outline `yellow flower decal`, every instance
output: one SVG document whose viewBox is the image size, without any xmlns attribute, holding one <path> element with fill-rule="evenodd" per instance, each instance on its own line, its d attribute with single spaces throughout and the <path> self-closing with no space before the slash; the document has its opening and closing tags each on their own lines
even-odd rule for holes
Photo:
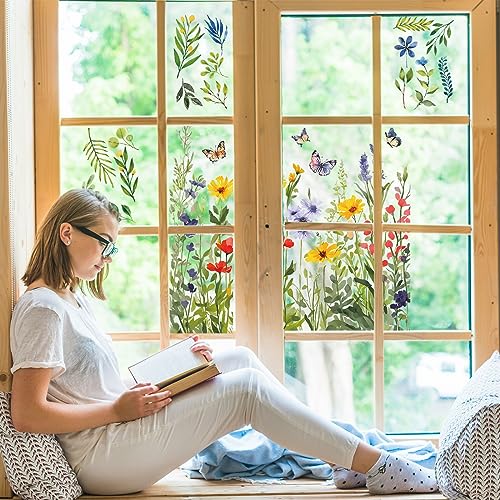
<svg viewBox="0 0 500 500">
<path fill-rule="evenodd" d="M 297 164 L 293 163 L 292 165 L 294 170 L 295 170 L 295 173 L 298 174 L 304 173 L 304 170 Z"/>
<path fill-rule="evenodd" d="M 191 23 L 195 20 L 195 16 L 194 15 L 190 15 L 189 18 L 189 22 Z"/>
<path fill-rule="evenodd" d="M 337 207 L 340 214 L 344 219 L 349 219 L 355 215 L 361 213 L 364 208 L 364 204 L 362 200 L 357 198 L 354 195 L 350 198 L 346 199 L 338 203 Z"/>
<path fill-rule="evenodd" d="M 216 197 L 222 200 L 227 200 L 232 193 L 233 189 L 233 180 L 228 180 L 228 177 L 218 176 L 216 179 L 212 180 L 208 186 L 208 190 L 211 195 Z"/>
<path fill-rule="evenodd" d="M 339 257 L 341 252 L 340 251 L 337 244 L 330 244 L 326 242 L 322 242 L 316 247 L 309 251 L 305 256 L 305 261 L 315 263 L 328 261 L 331 262 L 335 258 Z"/>
<path fill-rule="evenodd" d="M 293 172 L 289 174 L 289 182 L 292 183 L 296 178 L 296 174 Z"/>
</svg>

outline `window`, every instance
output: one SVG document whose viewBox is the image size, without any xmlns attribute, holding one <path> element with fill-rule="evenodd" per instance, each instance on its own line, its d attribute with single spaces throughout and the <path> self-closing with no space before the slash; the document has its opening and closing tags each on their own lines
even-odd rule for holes
<svg viewBox="0 0 500 500">
<path fill-rule="evenodd" d="M 444 413 L 473 361 L 483 361 L 498 344 L 496 208 L 495 65 L 487 49 L 494 44 L 494 4 L 489 0 L 470 6 L 464 0 L 429 6 L 427 11 L 386 12 L 383 1 L 376 10 L 373 3 L 266 1 L 255 2 L 38 2 L 34 19 L 52 19 L 55 35 L 47 46 L 37 48 L 37 62 L 42 68 L 59 40 L 59 62 L 47 65 L 41 87 L 60 81 L 59 92 L 37 102 L 38 115 L 56 103 L 62 112 L 37 127 L 37 195 L 39 219 L 60 191 L 103 178 L 107 169 L 115 185 L 103 188 L 131 219 L 122 229 L 120 247 L 108 284 L 109 303 L 99 308 L 102 321 L 116 342 L 123 365 L 193 331 L 216 342 L 249 344 L 297 396 L 328 415 L 397 433 L 438 431 Z M 60 165 L 48 163 L 44 150 L 61 149 Z M 413 410 L 430 400 L 434 411 L 422 416 Z M 96 165 L 97 177 L 88 181 L 92 169 L 86 156 Z M 109 162 L 100 165 L 99 151 L 106 150 Z"/>
</svg>

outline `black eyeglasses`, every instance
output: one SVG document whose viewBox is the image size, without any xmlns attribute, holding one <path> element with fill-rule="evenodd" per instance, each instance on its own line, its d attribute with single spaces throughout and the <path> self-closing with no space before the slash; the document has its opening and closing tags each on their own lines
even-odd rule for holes
<svg viewBox="0 0 500 500">
<path fill-rule="evenodd" d="M 105 258 L 110 257 L 114 255 L 119 251 L 115 244 L 89 229 L 83 226 L 74 225 L 74 227 L 83 233 L 97 240 L 104 245 L 102 252 L 102 256 Z"/>
</svg>

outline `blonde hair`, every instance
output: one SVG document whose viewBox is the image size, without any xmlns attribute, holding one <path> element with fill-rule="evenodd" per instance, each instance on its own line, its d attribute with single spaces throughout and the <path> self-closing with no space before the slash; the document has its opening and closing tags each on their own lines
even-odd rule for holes
<svg viewBox="0 0 500 500">
<path fill-rule="evenodd" d="M 37 234 L 35 243 L 28 266 L 22 279 L 26 287 L 41 277 L 49 287 L 57 290 L 68 287 L 74 292 L 80 285 L 80 279 L 74 275 L 67 248 L 61 240 L 59 235 L 60 225 L 65 222 L 73 225 L 92 226 L 99 223 L 101 217 L 107 213 L 113 216 L 120 222 L 120 216 L 118 208 L 99 192 L 89 189 L 73 189 L 63 194 L 52 206 L 46 216 Z M 109 271 L 107 264 L 102 272 L 98 273 L 95 279 L 86 283 L 89 292 L 94 296 L 102 300 L 106 299 L 102 285 Z"/>
</svg>

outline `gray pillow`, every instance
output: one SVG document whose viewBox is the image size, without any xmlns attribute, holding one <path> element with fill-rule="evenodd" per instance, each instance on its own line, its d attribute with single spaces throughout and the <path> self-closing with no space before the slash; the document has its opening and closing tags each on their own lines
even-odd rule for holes
<svg viewBox="0 0 500 500">
<path fill-rule="evenodd" d="M 6 474 L 12 489 L 20 498 L 28 500 L 73 500 L 83 494 L 75 474 L 69 465 L 59 443 L 54 435 L 44 434 L 23 433 L 16 431 L 12 423 L 10 411 L 10 394 L 0 392 L 0 451 L 3 458 Z"/>
<path fill-rule="evenodd" d="M 462 392 L 456 400 L 444 425 L 440 437 L 440 446 L 436 463 L 436 477 L 440 490 L 447 498 L 455 500 L 500 500 L 500 356 L 497 351 L 489 360 L 480 367 L 466 385 Z"/>
</svg>

